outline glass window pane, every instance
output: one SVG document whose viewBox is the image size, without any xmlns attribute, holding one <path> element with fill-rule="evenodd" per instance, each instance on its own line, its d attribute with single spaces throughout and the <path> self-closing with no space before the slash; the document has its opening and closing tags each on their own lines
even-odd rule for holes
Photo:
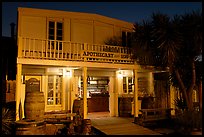
<svg viewBox="0 0 204 137">
<path fill-rule="evenodd" d="M 127 42 L 126 44 L 126 32 L 122 32 L 122 46 L 126 46 Z"/>
<path fill-rule="evenodd" d="M 55 101 L 56 105 L 62 104 L 61 103 L 60 98 L 56 98 L 56 103 Z"/>
<path fill-rule="evenodd" d="M 57 29 L 61 29 L 62 31 L 62 23 L 58 22 L 57 23 Z"/>
<path fill-rule="evenodd" d="M 53 105 L 54 101 L 53 102 L 53 98 L 48 98 L 47 104 L 49 105 Z"/>
<path fill-rule="evenodd" d="M 132 92 L 133 88 L 133 81 L 131 77 L 128 77 L 128 91 L 129 93 Z"/>
<path fill-rule="evenodd" d="M 54 35 L 49 35 L 49 39 L 52 40 L 54 40 Z"/>
<path fill-rule="evenodd" d="M 62 30 L 57 30 L 57 36 L 62 36 Z"/>
<path fill-rule="evenodd" d="M 60 75 L 61 76 L 56 76 L 56 81 L 55 85 L 56 83 L 56 87 L 55 100 L 55 104 L 61 104 L 61 100 L 60 102 L 61 98 L 62 86 L 62 76 Z"/>
<path fill-rule="evenodd" d="M 49 35 L 54 35 L 54 28 L 50 29 L 49 30 Z"/>
<path fill-rule="evenodd" d="M 127 84 L 126 81 L 126 77 L 123 77 L 123 89 L 124 93 L 127 93 L 127 87 L 126 89 Z"/>
<path fill-rule="evenodd" d="M 57 36 L 57 40 L 62 40 L 62 36 Z"/>
<path fill-rule="evenodd" d="M 47 97 L 47 103 L 48 105 L 52 105 L 53 103 L 54 89 L 53 88 L 54 84 L 53 86 L 54 82 L 53 84 L 54 80 L 54 76 L 48 76 L 48 90 L 47 95 L 48 99 Z"/>
<path fill-rule="evenodd" d="M 54 28 L 54 26 L 55 22 L 51 21 L 49 21 L 49 28 Z"/>
</svg>

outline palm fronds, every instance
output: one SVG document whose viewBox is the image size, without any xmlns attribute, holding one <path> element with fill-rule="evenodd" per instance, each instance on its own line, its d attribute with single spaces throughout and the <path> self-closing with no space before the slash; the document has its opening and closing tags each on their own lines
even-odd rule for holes
<svg viewBox="0 0 204 137">
<path fill-rule="evenodd" d="M 2 110 L 2 134 L 5 135 L 9 135 L 14 134 L 14 127 L 13 129 L 15 118 L 15 110 L 9 109 L 10 108 L 3 107 Z"/>
</svg>

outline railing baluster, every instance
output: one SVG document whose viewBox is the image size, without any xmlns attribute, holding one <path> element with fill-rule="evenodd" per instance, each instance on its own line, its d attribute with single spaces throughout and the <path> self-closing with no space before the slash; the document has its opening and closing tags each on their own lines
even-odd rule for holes
<svg viewBox="0 0 204 137">
<path fill-rule="evenodd" d="M 69 44 L 69 59 L 71 59 L 71 41 Z"/>
<path fill-rule="evenodd" d="M 64 53 L 63 51 L 64 43 L 65 42 L 61 42 L 62 47 L 61 52 L 62 50 L 61 59 L 63 59 Z"/>
<path fill-rule="evenodd" d="M 45 40 L 45 58 L 48 58 L 48 48 L 49 44 L 48 46 L 48 40 Z"/>
<path fill-rule="evenodd" d="M 33 56 L 33 39 L 31 39 L 30 44 L 30 53 L 32 54 L 30 54 L 32 58 Z"/>
<path fill-rule="evenodd" d="M 21 38 L 21 39 L 23 43 L 22 44 L 24 51 L 24 57 L 26 57 L 26 39 Z M 20 45 L 19 44 L 19 46 L 20 46 Z"/>
<path fill-rule="evenodd" d="M 78 61 L 78 47 L 80 43 L 77 43 L 76 52 L 76 58 Z"/>
<path fill-rule="evenodd" d="M 50 55 L 49 53 L 49 58 L 51 58 L 51 50 L 52 46 L 51 48 L 52 44 L 51 42 L 53 41 L 49 40 L 49 49 Z"/>
<path fill-rule="evenodd" d="M 33 57 L 37 57 L 35 56 L 36 50 L 35 39 L 33 39 Z"/>
<path fill-rule="evenodd" d="M 44 41 L 42 39 L 41 42 L 41 58 L 45 58 L 43 56 L 43 51 L 44 43 L 43 45 Z"/>
<path fill-rule="evenodd" d="M 60 52 L 59 48 L 60 44 L 59 43 L 61 42 L 57 41 L 58 49 L 57 51 L 58 57 L 59 60 L 59 54 Z"/>
<path fill-rule="evenodd" d="M 30 39 L 28 39 L 28 54 L 30 58 Z"/>
<path fill-rule="evenodd" d="M 53 56 L 55 57 L 53 57 L 55 60 L 56 56 L 56 40 L 54 40 L 54 51 Z"/>
</svg>

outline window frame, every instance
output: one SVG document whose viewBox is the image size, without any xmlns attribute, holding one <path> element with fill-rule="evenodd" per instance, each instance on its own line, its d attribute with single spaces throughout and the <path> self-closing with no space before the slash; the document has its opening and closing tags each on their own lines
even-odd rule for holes
<svg viewBox="0 0 204 137">
<path fill-rule="evenodd" d="M 47 95 L 46 98 L 47 106 L 61 106 L 63 102 L 62 103 L 63 97 L 63 75 L 48 75 L 47 88 L 48 86 L 47 90 L 47 94 L 46 92 Z M 59 99 L 60 97 L 60 103 L 58 104 L 56 103 L 57 97 L 56 97 L 57 85 L 56 86 L 57 82 L 57 79 L 60 80 L 60 84 L 58 80 L 58 86 L 60 86 L 58 89 L 59 92 L 60 90 L 59 94 L 60 92 L 60 96 L 58 96 Z M 49 87 L 49 83 L 52 83 L 53 92 L 53 96 L 49 97 L 51 96 L 48 95 L 50 90 Z M 53 98 L 53 103 L 50 104 L 48 100 L 49 98 Z M 49 78 L 50 76 L 54 78 L 53 79 L 52 82 L 49 82 Z"/>
<path fill-rule="evenodd" d="M 134 91 L 134 81 L 133 77 L 125 76 L 123 78 L 123 93 L 126 94 L 132 94 Z M 132 82 L 129 82 L 129 78 L 131 81 Z M 132 88 L 129 88 L 130 87 Z"/>
<path fill-rule="evenodd" d="M 48 44 L 48 48 L 49 50 L 51 45 L 51 50 L 57 50 L 61 51 L 62 49 L 62 43 L 64 39 L 64 23 L 63 19 L 57 19 L 49 18 L 47 21 L 47 36 Z M 50 22 L 54 22 L 54 39 L 50 39 Z M 58 29 L 57 24 L 60 23 L 62 24 L 62 28 L 60 29 L 61 31 L 61 40 L 58 40 Z M 52 42 L 50 46 L 50 41 Z M 58 46 L 59 44 L 59 48 Z"/>
</svg>

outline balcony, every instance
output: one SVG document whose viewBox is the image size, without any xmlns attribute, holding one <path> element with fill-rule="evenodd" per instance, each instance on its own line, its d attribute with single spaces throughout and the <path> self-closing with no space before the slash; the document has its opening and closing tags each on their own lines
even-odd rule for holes
<svg viewBox="0 0 204 137">
<path fill-rule="evenodd" d="M 76 61 L 91 62 L 108 63 L 129 64 L 133 64 L 133 60 L 131 58 L 131 52 L 130 48 L 122 47 L 118 46 L 102 45 L 96 44 L 80 43 L 76 43 L 68 41 L 59 41 L 55 40 L 39 39 L 27 38 L 19 37 L 18 40 L 18 57 L 25 58 L 39 59 L 52 60 L 61 60 Z"/>
</svg>

